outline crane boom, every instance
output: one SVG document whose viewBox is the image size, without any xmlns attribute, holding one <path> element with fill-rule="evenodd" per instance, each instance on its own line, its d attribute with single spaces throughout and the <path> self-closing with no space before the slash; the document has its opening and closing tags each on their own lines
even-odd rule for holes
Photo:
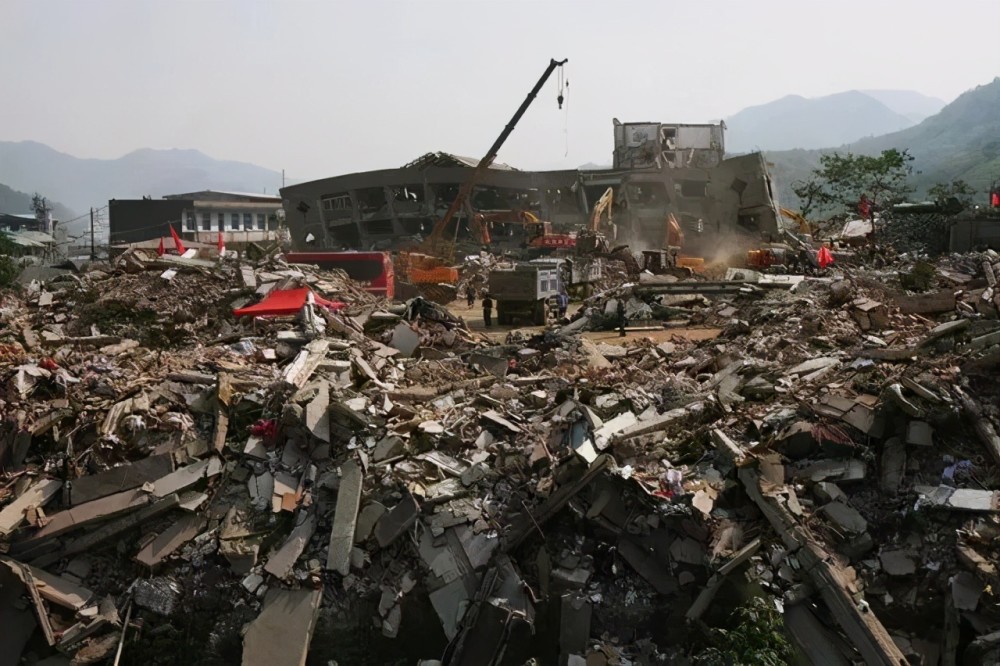
<svg viewBox="0 0 1000 666">
<path fill-rule="evenodd" d="M 445 214 L 435 225 L 428 237 L 428 249 L 434 254 L 441 256 L 444 252 L 441 246 L 444 232 L 460 208 L 465 205 L 471 194 L 473 188 L 479 180 L 481 176 L 493 163 L 503 145 L 554 70 L 558 67 L 562 67 L 569 59 L 559 61 L 551 59 L 549 65 L 483 158 L 479 162 L 467 181 L 463 184 Z M 450 254 L 454 252 L 455 247 L 451 246 Z"/>
</svg>

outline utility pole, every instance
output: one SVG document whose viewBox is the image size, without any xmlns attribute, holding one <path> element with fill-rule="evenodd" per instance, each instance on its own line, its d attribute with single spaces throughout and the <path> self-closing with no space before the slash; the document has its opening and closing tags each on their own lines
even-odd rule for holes
<svg viewBox="0 0 1000 666">
<path fill-rule="evenodd" d="M 90 209 L 90 224 L 91 246 L 91 260 L 96 260 L 95 244 L 94 223 L 94 210 L 92 206 Z"/>
</svg>

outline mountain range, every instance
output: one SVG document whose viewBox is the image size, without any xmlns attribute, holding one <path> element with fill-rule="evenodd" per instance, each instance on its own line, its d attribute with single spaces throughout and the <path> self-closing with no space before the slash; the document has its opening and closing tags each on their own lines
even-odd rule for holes
<svg viewBox="0 0 1000 666">
<path fill-rule="evenodd" d="M 910 91 L 888 90 L 851 91 L 814 99 L 792 96 L 741 111 L 727 120 L 727 148 L 730 153 L 756 149 L 764 150 L 783 205 L 798 204 L 791 188 L 796 181 L 806 178 L 824 152 L 834 151 L 873 155 L 886 148 L 908 149 L 915 158 L 912 182 L 920 194 L 933 184 L 962 178 L 982 193 L 1000 173 L 1000 78 L 965 93 L 948 105 L 937 99 Z M 276 193 L 282 181 L 280 172 L 247 163 L 214 159 L 196 150 L 139 149 L 117 159 L 80 159 L 34 141 L 0 142 L 0 212 L 23 213 L 30 212 L 30 192 L 38 192 L 49 199 L 58 219 L 67 219 L 105 205 L 110 198 L 137 198 L 208 189 Z M 795 145 L 804 146 L 787 150 L 781 148 Z"/>
<path fill-rule="evenodd" d="M 182 193 L 207 189 L 277 194 L 282 177 L 280 172 L 247 163 L 214 159 L 196 150 L 169 150 L 139 149 L 117 159 L 82 159 L 58 151 L 46 145 L 34 141 L 0 142 L 0 182 L 16 190 L 38 192 L 80 214 L 92 207 L 103 207 L 112 198 L 126 199 L 147 196 L 158 198 L 166 194 Z"/>
<path fill-rule="evenodd" d="M 0 183 L 0 213 L 16 214 L 25 214 L 32 213 L 32 194 L 15 190 Z M 52 210 L 54 219 L 61 220 L 68 220 L 77 216 L 74 212 L 59 202 L 47 200 L 47 204 Z"/>
<path fill-rule="evenodd" d="M 833 152 L 873 155 L 890 148 L 909 151 L 914 158 L 910 182 L 919 197 L 924 195 L 929 187 L 957 179 L 964 180 L 980 193 L 987 191 L 993 181 L 1000 177 L 1000 76 L 991 82 L 968 91 L 933 115 L 914 126 L 898 131 L 815 150 L 765 151 L 771 173 L 778 186 L 778 195 L 783 204 L 795 205 L 798 201 L 791 189 L 795 182 L 806 178 L 818 166 L 821 154 Z"/>
<path fill-rule="evenodd" d="M 886 134 L 910 127 L 941 110 L 945 105 L 944 101 L 912 91 L 880 90 L 864 91 L 853 90 L 811 99 L 796 95 L 789 95 L 768 103 L 747 108 L 727 118 L 726 147 L 728 152 L 739 153 L 761 150 L 813 149 L 840 145 L 866 137 Z"/>
</svg>

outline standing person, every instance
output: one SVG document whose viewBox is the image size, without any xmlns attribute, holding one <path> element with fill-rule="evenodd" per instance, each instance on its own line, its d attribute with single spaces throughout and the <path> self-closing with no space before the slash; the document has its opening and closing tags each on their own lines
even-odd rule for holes
<svg viewBox="0 0 1000 666">
<path fill-rule="evenodd" d="M 484 323 L 486 327 L 491 327 L 492 323 L 492 312 L 493 302 L 488 292 L 483 294 L 482 302 Z"/>
<path fill-rule="evenodd" d="M 474 306 L 475 300 L 475 291 L 470 284 L 466 289 L 467 305 L 470 309 Z"/>
<path fill-rule="evenodd" d="M 625 327 L 626 323 L 624 299 L 618 298 L 617 311 L 619 330 L 619 337 L 625 337 L 626 335 Z"/>
<path fill-rule="evenodd" d="M 568 307 L 569 300 L 568 295 L 565 290 L 561 290 L 558 296 L 558 303 L 559 319 L 565 318 Z"/>
</svg>

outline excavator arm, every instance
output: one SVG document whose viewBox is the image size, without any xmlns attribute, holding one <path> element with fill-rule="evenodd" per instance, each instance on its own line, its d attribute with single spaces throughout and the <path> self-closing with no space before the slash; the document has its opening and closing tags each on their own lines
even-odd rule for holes
<svg viewBox="0 0 1000 666">
<path fill-rule="evenodd" d="M 595 234 L 599 232 L 601 219 L 604 214 L 607 213 L 607 223 L 608 227 L 613 227 L 612 209 L 614 194 L 613 187 L 608 187 L 594 205 L 591 215 L 590 222 L 588 227 L 589 231 Z"/>
</svg>

